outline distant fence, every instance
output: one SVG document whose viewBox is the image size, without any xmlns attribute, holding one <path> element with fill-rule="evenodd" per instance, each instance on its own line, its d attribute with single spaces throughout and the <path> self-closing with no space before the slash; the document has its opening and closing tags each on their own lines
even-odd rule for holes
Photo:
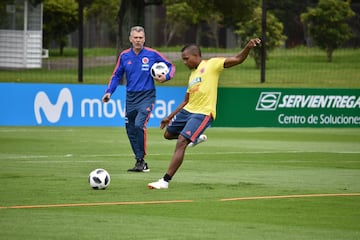
<svg viewBox="0 0 360 240">
<path fill-rule="evenodd" d="M 266 78 L 265 87 L 283 87 L 287 88 L 296 87 L 315 88 L 319 87 L 324 88 L 360 88 L 360 77 L 358 69 L 360 68 L 360 49 L 340 49 L 335 52 L 333 62 L 329 63 L 327 61 L 325 52 L 318 49 L 302 48 L 297 49 L 277 49 L 269 54 L 269 59 L 266 64 Z M 61 58 L 52 56 L 52 51 L 49 51 L 49 58 L 43 60 L 43 69 L 28 69 L 21 71 L 14 71 L 0 68 L 1 72 L 0 77 L 0 82 L 70 83 L 77 83 L 78 75 L 78 59 L 75 57 L 69 57 Z M 253 58 L 249 57 L 244 63 L 233 68 L 224 70 L 221 75 L 219 85 L 222 87 L 262 87 L 258 84 L 260 81 L 260 70 L 256 68 Z M 106 54 L 110 56 L 102 56 L 90 55 L 84 58 L 83 83 L 92 84 L 106 84 L 113 70 L 116 63 L 116 58 L 115 54 L 111 54 L 112 48 Z M 186 86 L 189 73 L 181 60 L 181 56 L 179 52 L 164 52 L 165 56 L 175 63 L 177 70 L 173 80 L 168 82 L 165 86 Z M 219 48 L 217 52 L 203 53 L 203 58 L 207 59 L 214 56 L 234 56 L 234 52 L 222 52 Z M 0 50 L 0 55 L 5 54 Z"/>
<path fill-rule="evenodd" d="M 220 88 L 219 92 L 217 118 L 213 125 L 215 127 L 360 127 L 360 89 L 266 89 L 244 88 Z M 0 125 L 5 126 L 125 126 L 125 86 L 120 86 L 109 103 L 102 103 L 101 98 L 106 87 L 105 85 L 35 84 L 7 83 L 0 83 Z M 149 127 L 159 127 L 161 119 L 174 110 L 183 99 L 186 89 L 185 87 L 157 87 L 157 99 L 153 113 L 149 122 Z M 15 98 L 9 98 L 12 94 L 16 94 Z"/>
</svg>

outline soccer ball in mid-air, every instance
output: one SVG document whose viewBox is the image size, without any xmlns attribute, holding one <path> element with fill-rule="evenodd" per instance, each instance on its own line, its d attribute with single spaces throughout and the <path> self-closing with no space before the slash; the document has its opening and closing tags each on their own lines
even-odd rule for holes
<svg viewBox="0 0 360 240">
<path fill-rule="evenodd" d="M 102 189 L 103 190 L 107 188 L 110 184 L 110 174 L 104 169 L 99 168 L 94 170 L 89 174 L 89 183 L 92 188 L 98 190 Z"/>
<path fill-rule="evenodd" d="M 166 75 L 169 71 L 169 69 L 167 65 L 163 62 L 158 62 L 153 64 L 150 71 L 153 78 L 159 75 Z"/>
</svg>

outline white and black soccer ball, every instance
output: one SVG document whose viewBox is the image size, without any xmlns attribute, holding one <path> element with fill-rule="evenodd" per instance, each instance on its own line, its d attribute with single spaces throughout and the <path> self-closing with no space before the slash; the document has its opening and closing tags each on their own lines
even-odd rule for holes
<svg viewBox="0 0 360 240">
<path fill-rule="evenodd" d="M 163 62 L 158 62 L 153 64 L 150 71 L 151 75 L 153 78 L 159 75 L 166 75 L 169 71 L 169 69 L 167 65 Z"/>
<path fill-rule="evenodd" d="M 91 187 L 96 190 L 103 190 L 107 188 L 110 184 L 110 174 L 104 169 L 99 168 L 94 170 L 89 174 L 89 178 L 88 180 Z"/>
</svg>

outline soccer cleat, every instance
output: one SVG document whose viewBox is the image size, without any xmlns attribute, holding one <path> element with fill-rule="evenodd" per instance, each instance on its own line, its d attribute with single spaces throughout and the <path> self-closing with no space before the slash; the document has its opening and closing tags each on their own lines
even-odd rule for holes
<svg viewBox="0 0 360 240">
<path fill-rule="evenodd" d="M 190 142 L 188 145 L 188 147 L 193 147 L 203 142 L 207 141 L 207 136 L 203 134 L 202 135 L 201 134 L 195 142 Z"/>
<path fill-rule="evenodd" d="M 159 181 L 153 182 L 148 184 L 148 188 L 151 189 L 168 189 L 168 187 L 169 183 L 167 182 L 162 178 L 158 180 Z"/>
<path fill-rule="evenodd" d="M 128 169 L 128 172 L 150 172 L 150 170 L 147 163 L 143 160 L 139 161 L 137 161 L 134 167 L 130 169 Z"/>
<path fill-rule="evenodd" d="M 150 168 L 149 168 L 147 163 L 145 161 L 144 164 L 142 168 L 141 172 L 150 172 Z"/>
</svg>

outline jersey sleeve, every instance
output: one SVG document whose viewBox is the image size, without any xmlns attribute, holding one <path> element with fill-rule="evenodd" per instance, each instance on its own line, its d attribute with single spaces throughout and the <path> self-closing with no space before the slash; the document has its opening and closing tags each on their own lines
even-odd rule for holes
<svg viewBox="0 0 360 240">
<path fill-rule="evenodd" d="M 155 51 L 158 56 L 158 60 L 155 62 L 164 62 L 167 66 L 169 68 L 169 72 L 170 73 L 166 74 L 166 78 L 167 80 L 171 80 L 174 76 L 176 71 L 176 68 L 174 64 L 169 60 L 161 53 L 155 50 Z"/>
<path fill-rule="evenodd" d="M 114 93 L 117 87 L 120 83 L 123 77 L 124 73 L 124 68 L 122 65 L 122 54 L 120 54 L 120 55 L 115 66 L 112 74 L 109 80 L 109 82 L 107 88 L 105 92 L 108 93 L 112 94 Z"/>
<path fill-rule="evenodd" d="M 224 65 L 226 58 L 222 57 L 214 57 L 216 58 L 212 58 L 208 60 L 210 63 L 212 67 L 213 70 L 214 68 L 214 71 L 221 72 L 223 69 L 224 71 Z"/>
</svg>

